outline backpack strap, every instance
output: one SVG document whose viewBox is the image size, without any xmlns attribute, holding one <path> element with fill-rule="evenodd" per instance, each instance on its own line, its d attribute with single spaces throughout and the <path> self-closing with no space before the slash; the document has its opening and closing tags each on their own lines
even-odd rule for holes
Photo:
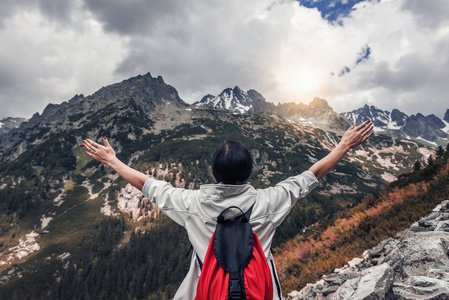
<svg viewBox="0 0 449 300">
<path fill-rule="evenodd" d="M 196 257 L 198 262 L 200 266 L 200 270 L 202 270 L 203 267 L 203 263 L 197 253 L 196 252 Z"/>
</svg>

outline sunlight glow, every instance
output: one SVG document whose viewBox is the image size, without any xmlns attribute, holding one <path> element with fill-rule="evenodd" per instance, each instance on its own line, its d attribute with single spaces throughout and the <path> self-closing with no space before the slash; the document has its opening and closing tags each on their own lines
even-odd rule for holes
<svg viewBox="0 0 449 300">
<path fill-rule="evenodd" d="M 286 68 L 278 72 L 278 82 L 280 89 L 288 99 L 283 99 L 290 101 L 296 101 L 307 102 L 316 96 L 321 94 L 320 91 L 324 77 L 324 75 L 319 67 L 311 68 L 304 67 L 302 68 Z"/>
</svg>

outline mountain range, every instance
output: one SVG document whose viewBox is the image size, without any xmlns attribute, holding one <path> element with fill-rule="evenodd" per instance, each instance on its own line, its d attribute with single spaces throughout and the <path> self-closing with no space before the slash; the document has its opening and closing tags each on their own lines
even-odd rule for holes
<svg viewBox="0 0 449 300">
<path fill-rule="evenodd" d="M 202 98 L 204 105 L 189 105 L 180 98 L 175 88 L 148 73 L 102 88 L 90 96 L 78 95 L 61 104 L 49 104 L 43 112 L 16 126 L 9 126 L 0 136 L 0 299 L 91 299 L 106 298 L 158 299 L 172 297 L 188 268 L 187 252 L 189 245 L 185 232 L 161 214 L 157 208 L 112 171 L 89 158 L 81 146 L 84 138 L 100 141 L 106 135 L 121 160 L 150 176 L 168 181 L 175 187 L 197 188 L 202 184 L 213 182 L 210 166 L 211 156 L 217 145 L 228 139 L 239 139 L 251 149 L 256 165 L 249 182 L 257 188 L 264 188 L 305 170 L 335 147 L 343 130 L 349 126 L 349 121 L 331 109 L 325 100 L 317 98 L 307 105 L 292 103 L 275 105 L 267 101 L 256 91 L 243 92 L 240 88 L 227 89 L 218 101 L 211 96 Z M 415 141 L 378 134 L 360 147 L 353 150 L 320 182 L 320 186 L 305 199 L 301 199 L 278 230 L 273 245 L 281 247 L 320 220 L 326 220 L 337 213 L 360 204 L 364 195 L 371 192 L 377 193 L 389 184 L 411 170 L 417 161 L 424 166 L 435 149 Z M 221 103 L 222 107 L 208 107 L 207 103 Z M 241 110 L 233 110 L 225 103 L 232 103 Z"/>
<path fill-rule="evenodd" d="M 425 116 L 420 113 L 410 116 L 394 108 L 391 112 L 378 109 L 374 106 L 366 106 L 350 112 L 340 114 L 355 124 L 367 119 L 372 120 L 375 127 L 376 132 L 396 137 L 412 139 L 432 145 L 446 145 L 448 142 L 449 126 L 449 110 L 448 108 L 442 120 L 433 114 Z"/>
<path fill-rule="evenodd" d="M 276 105 L 266 101 L 262 95 L 254 90 L 249 90 L 245 92 L 237 86 L 232 89 L 227 87 L 219 96 L 207 95 L 200 100 L 192 104 L 199 107 L 209 107 L 226 109 L 235 114 L 268 112 L 280 115 L 288 119 L 305 123 L 327 130 L 335 130 L 339 131 L 347 129 L 350 124 L 359 124 L 367 120 L 372 121 L 375 127 L 375 131 L 389 136 L 409 139 L 418 141 L 432 146 L 445 145 L 448 143 L 449 126 L 449 110 L 448 108 L 442 120 L 433 114 L 425 116 L 420 113 L 409 116 L 395 108 L 391 112 L 382 110 L 375 107 L 366 105 L 361 108 L 348 112 L 344 112 L 339 115 L 328 105 L 327 101 L 319 98 L 315 98 L 307 105 L 300 103 L 280 103 Z"/>
</svg>

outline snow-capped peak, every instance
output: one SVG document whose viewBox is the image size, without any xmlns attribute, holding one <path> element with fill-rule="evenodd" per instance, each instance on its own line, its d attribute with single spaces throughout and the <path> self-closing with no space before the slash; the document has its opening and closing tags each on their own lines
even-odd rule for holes
<svg viewBox="0 0 449 300">
<path fill-rule="evenodd" d="M 254 100 L 248 95 L 248 93 L 242 90 L 237 86 L 233 88 L 228 88 L 224 90 L 219 96 L 207 95 L 205 96 L 199 101 L 192 104 L 201 107 L 208 107 L 221 108 L 226 109 L 234 113 L 241 114 L 245 113 L 249 111 L 253 105 Z"/>
</svg>

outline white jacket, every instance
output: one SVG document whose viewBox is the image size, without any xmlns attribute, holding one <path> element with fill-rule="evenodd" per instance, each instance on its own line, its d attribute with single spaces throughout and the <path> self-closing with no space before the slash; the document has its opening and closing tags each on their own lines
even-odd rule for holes
<svg viewBox="0 0 449 300">
<path fill-rule="evenodd" d="M 223 210 L 231 206 L 239 206 L 244 213 L 254 204 L 250 219 L 250 224 L 260 241 L 272 273 L 274 293 L 273 299 L 282 299 L 279 283 L 272 255 L 270 251 L 272 240 L 276 229 L 282 222 L 298 199 L 306 196 L 319 182 L 311 171 L 306 171 L 299 175 L 291 177 L 279 183 L 274 187 L 263 189 L 257 189 L 247 184 L 242 185 L 210 184 L 202 185 L 199 190 L 192 190 L 172 187 L 168 182 L 151 179 L 147 180 L 143 188 L 143 195 L 155 203 L 170 218 L 187 229 L 189 239 L 194 249 L 188 273 L 178 290 L 174 298 L 176 300 L 193 300 L 196 294 L 196 288 L 201 271 L 196 255 L 203 261 L 213 232 L 216 226 L 216 219 Z M 229 218 L 242 213 L 238 210 L 230 209 L 225 217 Z"/>
</svg>

